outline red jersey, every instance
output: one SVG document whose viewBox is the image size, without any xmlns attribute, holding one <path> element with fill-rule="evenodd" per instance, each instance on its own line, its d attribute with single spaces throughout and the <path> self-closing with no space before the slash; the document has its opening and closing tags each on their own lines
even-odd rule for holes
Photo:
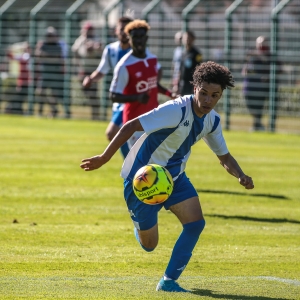
<svg viewBox="0 0 300 300">
<path fill-rule="evenodd" d="M 20 87 L 24 86 L 28 86 L 30 79 L 29 66 L 30 54 L 28 53 L 24 53 L 20 55 L 13 55 L 12 53 L 8 53 L 8 56 L 12 59 L 19 61 L 19 75 L 17 81 L 17 86 Z"/>
<path fill-rule="evenodd" d="M 132 50 L 119 61 L 114 70 L 114 74 L 110 89 L 110 92 L 126 95 L 141 94 L 139 93 L 148 92 L 150 96 L 149 100 L 147 104 L 143 104 L 137 101 L 135 102 L 125 103 L 123 114 L 123 124 L 157 107 L 158 105 L 158 98 L 157 79 L 159 66 L 156 56 L 152 54 L 147 50 L 145 58 L 138 58 L 132 55 Z"/>
</svg>

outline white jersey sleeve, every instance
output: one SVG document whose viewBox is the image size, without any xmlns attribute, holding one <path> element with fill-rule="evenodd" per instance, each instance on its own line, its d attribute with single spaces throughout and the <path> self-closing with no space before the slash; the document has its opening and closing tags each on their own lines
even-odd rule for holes
<svg viewBox="0 0 300 300">
<path fill-rule="evenodd" d="M 215 130 L 212 132 L 203 137 L 203 139 L 205 142 L 214 153 L 219 156 L 227 154 L 229 152 L 224 138 L 223 136 L 221 124 L 219 123 Z"/>
<path fill-rule="evenodd" d="M 140 116 L 139 120 L 145 132 L 148 134 L 163 128 L 173 128 L 177 126 L 182 118 L 182 111 L 180 106 L 175 104 L 174 100 L 170 100 L 165 103 L 160 105 L 156 108 L 151 111 Z"/>
<path fill-rule="evenodd" d="M 99 73 L 106 74 L 111 70 L 111 64 L 109 60 L 110 60 L 109 53 L 109 45 L 108 45 L 104 48 L 100 62 L 97 68 L 97 70 Z"/>
<path fill-rule="evenodd" d="M 129 76 L 127 68 L 121 63 L 119 62 L 116 66 L 114 70 L 113 78 L 111 84 L 110 88 L 110 92 L 121 94 L 122 94 L 124 90 L 127 85 L 129 80 Z"/>
<path fill-rule="evenodd" d="M 158 61 L 157 63 L 157 70 L 160 70 L 161 69 L 161 65 Z"/>
</svg>

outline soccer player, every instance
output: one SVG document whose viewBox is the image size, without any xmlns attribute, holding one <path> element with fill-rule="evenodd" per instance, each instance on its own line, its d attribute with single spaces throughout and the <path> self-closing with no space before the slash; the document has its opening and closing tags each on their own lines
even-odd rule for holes
<svg viewBox="0 0 300 300">
<path fill-rule="evenodd" d="M 147 33 L 150 28 L 149 24 L 143 20 L 135 20 L 126 26 L 124 30 L 128 37 L 132 50 L 121 59 L 115 68 L 113 78 L 110 89 L 112 102 L 125 103 L 123 114 L 123 124 L 157 107 L 158 105 L 158 93 L 161 93 L 173 99 L 172 92 L 159 84 L 159 79 L 161 78 L 162 74 L 161 68 L 156 56 L 151 53 L 146 47 L 148 37 Z M 127 141 L 130 149 L 137 139 L 141 136 L 143 132 L 137 132 Z"/>
<path fill-rule="evenodd" d="M 134 20 L 129 17 L 125 16 L 119 19 L 115 31 L 115 33 L 118 39 L 118 41 L 108 44 L 104 49 L 101 60 L 96 70 L 90 75 L 85 77 L 83 81 L 83 87 L 88 88 L 93 84 L 91 83 L 101 79 L 112 70 L 113 70 L 120 59 L 131 50 L 127 34 L 124 31 L 125 26 Z M 106 135 L 108 140 L 111 141 L 122 125 L 122 116 L 123 112 L 124 104 L 118 103 L 114 103 L 112 109 L 112 115 L 111 120 L 106 130 Z M 128 153 L 129 149 L 126 142 L 120 149 L 124 159 Z"/>
<path fill-rule="evenodd" d="M 185 173 L 185 167 L 191 152 L 191 147 L 202 138 L 216 155 L 221 164 L 227 172 L 237 178 L 239 183 L 247 189 L 253 189 L 254 185 L 251 177 L 244 173 L 238 163 L 230 153 L 223 136 L 219 114 L 213 109 L 221 97 L 224 89 L 234 86 L 234 80 L 229 70 L 225 67 L 214 62 L 208 61 L 197 66 L 193 74 L 194 94 L 180 97 L 172 101 L 168 101 L 157 108 L 126 123 L 105 150 L 102 154 L 82 160 L 81 168 L 87 171 L 96 170 L 109 161 L 121 145 L 136 131 L 145 131 L 141 138 L 135 143 L 125 160 L 122 168 L 121 175 L 124 179 L 124 196 L 134 225 L 135 235 L 142 248 L 147 251 L 153 251 L 158 243 L 158 232 L 157 215 L 162 207 L 174 213 L 183 226 L 183 230 L 175 244 L 169 261 L 164 274 L 157 286 L 156 291 L 181 292 L 188 292 L 180 286 L 176 281 L 186 267 L 192 255 L 193 250 L 205 225 L 205 222 L 197 192 Z M 138 169 L 149 163 L 163 165 L 171 174 L 174 181 L 173 193 L 164 203 L 157 205 L 148 205 L 138 200 L 133 191 L 132 182 L 134 176 Z M 204 159 L 201 163 L 205 163 Z"/>
</svg>

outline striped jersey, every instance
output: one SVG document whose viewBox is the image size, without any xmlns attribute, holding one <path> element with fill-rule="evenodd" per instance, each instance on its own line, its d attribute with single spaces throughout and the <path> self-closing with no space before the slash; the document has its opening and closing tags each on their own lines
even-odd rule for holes
<svg viewBox="0 0 300 300">
<path fill-rule="evenodd" d="M 191 153 L 191 147 L 202 138 L 213 152 L 219 156 L 227 154 L 228 150 L 223 136 L 219 114 L 213 110 L 207 114 L 200 118 L 195 113 L 192 106 L 194 95 L 187 95 L 176 99 L 168 101 L 150 112 L 144 114 L 139 117 L 140 122 L 145 132 L 137 142 L 132 147 L 123 164 L 121 175 L 124 179 L 132 180 L 138 169 L 147 164 L 155 163 L 166 167 L 171 174 L 175 181 L 180 174 L 185 171 L 187 161 Z"/>
<path fill-rule="evenodd" d="M 101 59 L 101 60 L 97 68 L 97 71 L 103 74 L 108 74 L 109 71 L 114 69 L 120 59 L 127 53 L 132 49 L 130 48 L 129 48 L 125 50 L 122 49 L 120 45 L 120 41 L 116 41 L 105 46 Z"/>
<path fill-rule="evenodd" d="M 110 70 L 114 70 L 115 67 L 120 59 L 132 49 L 130 48 L 129 48 L 125 50 L 122 49 L 120 45 L 120 41 L 116 41 L 105 46 L 105 47 L 102 54 L 101 60 L 97 68 L 97 71 L 103 74 L 108 74 Z M 113 104 L 113 105 L 113 111 L 123 110 L 124 104 L 116 103 Z"/>
</svg>

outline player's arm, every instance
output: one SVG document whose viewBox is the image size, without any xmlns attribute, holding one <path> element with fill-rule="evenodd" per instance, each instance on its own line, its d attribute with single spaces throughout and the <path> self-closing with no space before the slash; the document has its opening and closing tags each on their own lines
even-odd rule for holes
<svg viewBox="0 0 300 300">
<path fill-rule="evenodd" d="M 254 185 L 251 177 L 250 177 L 245 174 L 244 173 L 239 165 L 232 155 L 228 152 L 227 154 L 219 156 L 218 157 L 220 161 L 220 163 L 225 169 L 228 173 L 235 177 L 239 179 L 239 183 L 247 189 L 253 189 Z"/>
<path fill-rule="evenodd" d="M 85 77 L 82 84 L 85 88 L 89 88 L 93 82 L 95 82 L 103 78 L 104 76 L 104 74 L 100 72 L 96 69 L 92 74 L 91 72 L 91 75 Z"/>
<path fill-rule="evenodd" d="M 138 94 L 126 95 L 118 93 L 111 92 L 110 94 L 110 98 L 112 101 L 113 102 L 121 103 L 134 102 L 138 102 L 146 104 L 148 101 L 150 97 L 150 95 L 146 92 L 145 92 Z"/>
<path fill-rule="evenodd" d="M 178 98 L 176 97 L 178 96 L 174 93 L 173 95 L 172 91 L 171 91 L 160 84 L 160 81 L 163 75 L 163 71 L 161 66 L 158 62 L 157 68 L 158 67 L 157 84 L 158 93 L 162 94 L 172 99 Z"/>
<path fill-rule="evenodd" d="M 131 137 L 134 132 L 139 131 L 144 131 L 144 130 L 138 118 L 137 118 L 128 122 L 124 125 L 122 127 L 118 132 L 113 139 L 109 144 L 102 154 L 94 156 L 90 158 L 83 159 L 80 167 L 86 171 L 91 171 L 99 168 L 106 163 L 107 163 L 123 144 L 127 142 L 127 140 Z"/>
<path fill-rule="evenodd" d="M 176 97 L 179 96 L 175 93 L 171 93 L 173 92 L 163 86 L 158 82 L 157 83 L 158 93 L 162 94 L 172 99 L 178 98 Z"/>
<path fill-rule="evenodd" d="M 104 49 L 100 62 L 96 70 L 90 75 L 85 77 L 82 84 L 85 88 L 89 88 L 93 82 L 97 82 L 97 81 L 102 79 L 105 75 L 106 74 L 110 71 L 111 67 L 109 63 L 109 54 L 108 47 L 107 45 Z"/>
</svg>

